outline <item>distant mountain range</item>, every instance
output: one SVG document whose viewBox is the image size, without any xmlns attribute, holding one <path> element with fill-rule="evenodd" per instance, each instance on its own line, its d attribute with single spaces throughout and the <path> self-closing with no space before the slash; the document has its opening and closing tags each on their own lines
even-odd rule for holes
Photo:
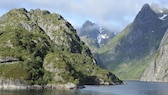
<svg viewBox="0 0 168 95">
<path fill-rule="evenodd" d="M 165 9 L 157 9 L 157 10 L 153 8 L 148 4 L 144 4 L 132 23 L 131 23 L 124 29 L 116 35 L 112 37 L 111 38 L 106 44 L 95 51 L 94 50 L 94 55 L 98 62 L 100 66 L 101 66 L 110 70 L 119 76 L 120 78 L 125 79 L 140 79 L 140 78 L 142 74 L 157 52 L 161 41 L 168 27 L 168 10 L 164 8 Z"/>
<path fill-rule="evenodd" d="M 89 47 L 92 51 L 94 51 L 98 48 L 102 47 L 104 45 L 111 39 L 114 37 L 114 32 L 109 30 L 108 28 L 99 26 L 99 25 L 88 20 L 86 21 L 85 21 L 83 25 L 82 24 L 81 28 L 79 28 L 78 27 L 77 32 L 82 41 L 84 41 Z"/>
</svg>

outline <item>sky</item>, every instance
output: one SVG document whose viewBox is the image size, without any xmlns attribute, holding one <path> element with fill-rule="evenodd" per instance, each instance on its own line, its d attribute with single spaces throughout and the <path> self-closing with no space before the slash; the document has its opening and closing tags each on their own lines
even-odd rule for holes
<svg viewBox="0 0 168 95">
<path fill-rule="evenodd" d="M 10 10 L 16 8 L 25 8 L 29 11 L 31 9 L 36 9 L 38 8 L 42 10 L 47 10 L 51 12 L 52 13 L 57 13 L 61 15 L 68 21 L 76 28 L 77 28 L 81 27 L 83 23 L 87 20 L 89 20 L 101 26 L 110 28 L 111 29 L 115 31 L 120 31 L 126 27 L 127 25 L 133 21 L 135 17 L 141 9 L 144 4 L 147 3 L 151 5 L 160 6 L 167 8 L 168 8 L 168 5 L 167 0 L 1 0 L 0 5 L 0 16 L 1 16 Z"/>
</svg>

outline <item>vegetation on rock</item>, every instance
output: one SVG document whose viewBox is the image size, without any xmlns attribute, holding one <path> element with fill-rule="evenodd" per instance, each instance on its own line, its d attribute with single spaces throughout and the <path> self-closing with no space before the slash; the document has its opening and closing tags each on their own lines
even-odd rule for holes
<svg viewBox="0 0 168 95">
<path fill-rule="evenodd" d="M 4 61 L 0 62 L 0 77 L 8 79 L 18 79 L 26 81 L 30 85 L 38 84 L 39 85 L 56 84 L 54 85 L 60 84 L 73 83 L 77 85 L 86 84 L 119 84 L 123 82 L 118 79 L 115 75 L 110 72 L 106 70 L 101 69 L 97 64 L 93 57 L 92 53 L 91 53 L 89 48 L 85 44 L 85 43 L 81 41 L 77 35 L 76 30 L 61 16 L 57 14 L 52 14 L 47 11 L 38 9 L 34 10 L 27 11 L 27 10 L 23 8 L 21 9 L 14 9 L 9 12 L 1 17 L 0 18 L 0 60 L 7 58 L 19 59 L 12 61 L 6 62 Z"/>
</svg>

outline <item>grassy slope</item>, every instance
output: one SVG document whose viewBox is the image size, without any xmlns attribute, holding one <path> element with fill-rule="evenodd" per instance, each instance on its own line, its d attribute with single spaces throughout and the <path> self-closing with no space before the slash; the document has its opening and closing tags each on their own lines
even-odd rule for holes
<svg viewBox="0 0 168 95">
<path fill-rule="evenodd" d="M 120 45 L 121 38 L 122 38 L 128 34 L 129 26 L 130 28 L 131 24 L 129 25 L 124 29 L 126 31 L 122 31 L 119 33 L 113 38 L 111 39 L 113 40 L 111 40 L 105 45 L 97 50 L 95 51 L 99 53 L 103 53 L 110 52 L 108 51 L 114 49 L 114 47 L 116 47 L 119 43 Z"/>
<path fill-rule="evenodd" d="M 120 44 L 121 39 L 127 35 L 128 33 L 129 28 L 131 25 L 130 23 L 130 25 L 126 27 L 125 31 L 123 31 L 116 35 L 106 46 L 101 48 L 96 51 L 97 53 L 98 51 L 99 58 L 102 59 L 106 58 L 106 60 L 103 60 L 104 66 L 109 70 L 110 70 L 120 78 L 125 80 L 126 79 L 139 79 L 141 76 L 143 72 L 147 66 L 152 57 L 152 56 L 145 57 L 142 59 L 136 60 L 132 60 L 124 62 L 123 63 L 119 65 L 117 62 L 113 62 L 113 63 L 109 60 L 111 60 L 111 53 L 112 55 L 115 50 L 113 49 L 119 44 Z"/>
<path fill-rule="evenodd" d="M 141 76 L 144 71 L 148 65 L 148 62 L 149 64 L 152 58 L 152 56 L 148 56 L 150 57 L 146 57 L 140 60 L 132 60 L 128 62 L 126 62 L 120 65 L 118 65 L 120 66 L 116 69 L 112 71 L 120 78 L 125 80 L 132 79 L 140 79 Z"/>
<path fill-rule="evenodd" d="M 47 52 L 52 51 L 50 50 L 51 46 L 51 43 L 49 39 L 50 38 L 47 38 L 45 34 L 40 34 L 32 32 L 29 32 L 23 29 L 18 28 L 6 27 L 3 31 L 3 33 L 0 37 L 1 42 L 0 43 L 1 48 L 0 49 L 0 57 L 12 57 L 20 59 L 18 63 L 5 65 L 4 64 L 0 66 L 0 73 L 3 73 L 0 75 L 1 77 L 10 78 L 14 78 L 27 80 L 30 84 L 35 84 L 33 83 L 39 84 L 43 84 L 47 81 L 44 82 L 45 78 L 43 78 L 43 76 L 45 73 L 45 71 L 42 66 L 42 61 Z M 44 40 L 39 40 L 39 39 L 43 39 Z M 47 75 L 46 77 L 48 77 Z M 23 73 L 20 73 L 21 72 Z"/>
</svg>

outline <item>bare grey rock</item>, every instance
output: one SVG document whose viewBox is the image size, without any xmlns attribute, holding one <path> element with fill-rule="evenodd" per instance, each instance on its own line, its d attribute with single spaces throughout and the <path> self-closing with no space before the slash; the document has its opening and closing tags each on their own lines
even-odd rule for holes
<svg viewBox="0 0 168 95">
<path fill-rule="evenodd" d="M 47 84 L 45 87 L 45 89 L 77 89 L 79 87 L 76 85 L 72 83 L 67 83 L 65 84 Z M 78 86 L 80 87 L 82 88 L 84 86 Z"/>
<path fill-rule="evenodd" d="M 0 58 L 0 63 L 13 62 L 19 61 L 19 59 L 18 58 L 10 57 L 2 57 L 4 58 Z"/>
<path fill-rule="evenodd" d="M 151 81 L 164 82 L 168 82 L 168 57 L 167 59 L 168 55 L 168 31 L 167 31 L 162 40 L 160 45 L 159 50 L 156 54 L 153 60 L 146 70 L 144 72 L 141 78 L 142 81 Z"/>
<path fill-rule="evenodd" d="M 7 79 L 1 78 L 0 81 L 0 89 L 27 89 L 29 87 L 26 83 L 25 81 L 17 79 L 13 80 L 14 79 Z"/>
<path fill-rule="evenodd" d="M 28 85 L 26 81 L 21 80 L 17 79 L 9 79 L 1 78 L 0 81 L 0 89 L 10 90 L 8 89 L 12 90 L 10 89 L 19 89 L 17 90 L 22 89 L 77 89 L 78 87 L 78 86 L 72 83 L 60 84 L 54 84 L 40 85 Z M 81 88 L 84 86 L 80 86 Z"/>
</svg>

